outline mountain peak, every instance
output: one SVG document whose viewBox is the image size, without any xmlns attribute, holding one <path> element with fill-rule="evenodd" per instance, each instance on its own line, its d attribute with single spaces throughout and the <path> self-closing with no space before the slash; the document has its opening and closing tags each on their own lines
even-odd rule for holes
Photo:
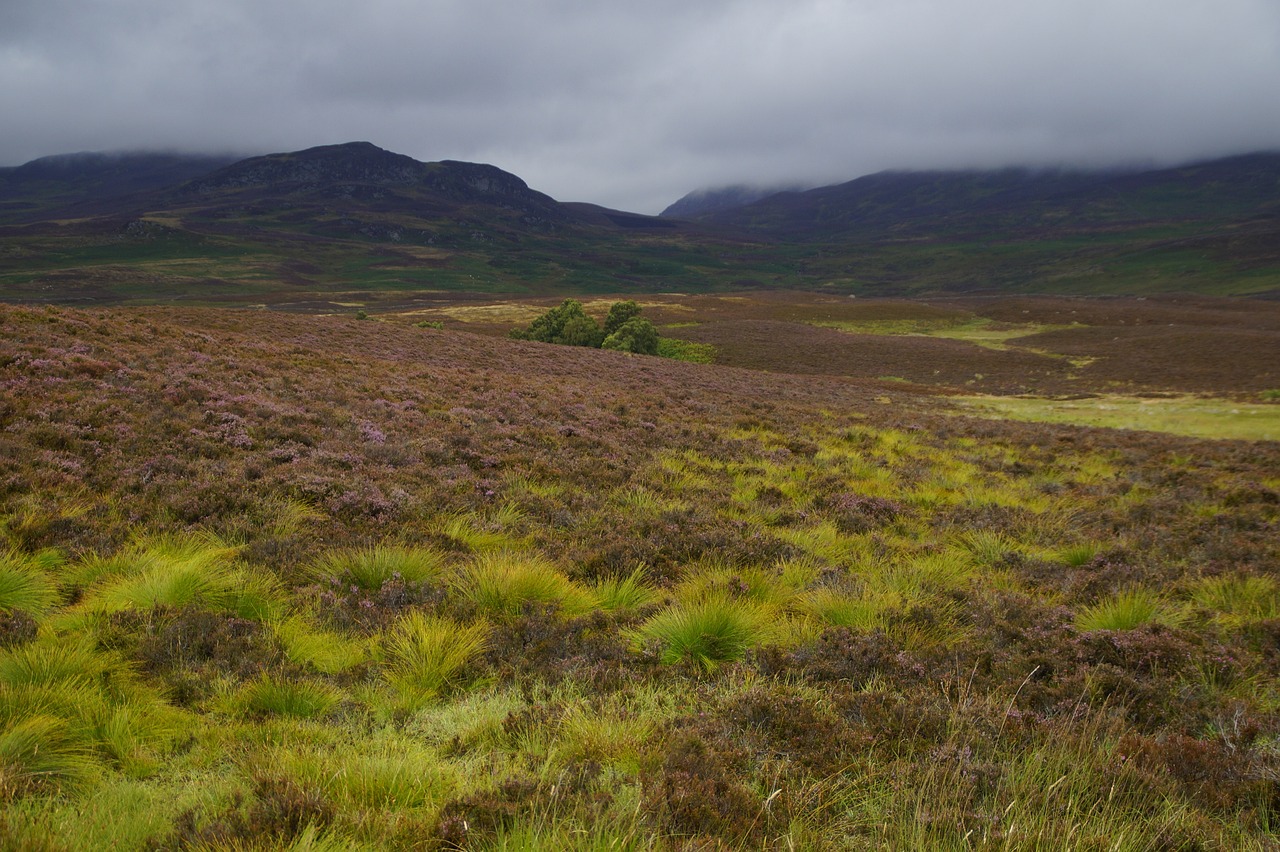
<svg viewBox="0 0 1280 852">
<path fill-rule="evenodd" d="M 349 182 L 389 185 L 405 185 L 417 182 L 422 176 L 423 164 L 409 157 L 384 150 L 368 142 L 353 142 L 311 148 L 296 152 L 279 153 L 246 159 L 219 170 L 191 184 L 190 188 L 198 193 L 265 185 Z"/>
</svg>

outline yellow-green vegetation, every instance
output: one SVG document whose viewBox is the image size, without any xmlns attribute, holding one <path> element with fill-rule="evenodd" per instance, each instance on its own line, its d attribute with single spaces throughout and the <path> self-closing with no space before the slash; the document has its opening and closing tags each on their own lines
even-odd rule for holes
<svg viewBox="0 0 1280 852">
<path fill-rule="evenodd" d="M 939 317 L 853 320 L 814 320 L 812 324 L 855 334 L 928 336 L 966 341 L 990 349 L 1001 351 L 1010 348 L 1008 341 L 1048 331 L 1073 327 L 1069 325 L 1051 325 L 1035 323 L 1008 323 L 977 316 L 959 314 Z"/>
<path fill-rule="evenodd" d="M 427 616 L 420 612 L 411 612 L 397 622 L 384 638 L 382 644 L 388 679 L 411 706 L 421 706 L 454 683 L 465 666 L 485 647 L 491 629 L 482 622 L 464 625 L 447 618 Z"/>
<path fill-rule="evenodd" d="M 1063 423 L 1121 429 L 1141 430 L 1215 439 L 1280 440 L 1280 406 L 1201 397 L 1147 398 L 1107 395 L 1075 399 L 1061 399 L 983 396 L 956 399 L 966 413 L 989 417 L 1006 418 L 1036 422 Z"/>
<path fill-rule="evenodd" d="M 1189 441 L 1156 433 L 1071 429 L 947 414 L 948 401 L 881 385 L 601 356 L 387 323 L 257 312 L 71 311 L 0 308 L 0 380 L 24 389 L 0 407 L 0 849 L 803 849 L 1268 848 L 1275 833 L 1280 721 L 1276 644 L 1280 450 L 1271 442 Z"/>
</svg>

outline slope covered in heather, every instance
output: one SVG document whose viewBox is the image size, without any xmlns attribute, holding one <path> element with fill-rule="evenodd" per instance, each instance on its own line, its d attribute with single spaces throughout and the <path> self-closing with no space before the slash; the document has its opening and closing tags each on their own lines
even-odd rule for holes
<svg viewBox="0 0 1280 852">
<path fill-rule="evenodd" d="M 1265 849 L 1277 817 L 1279 445 L 971 419 L 940 398 L 881 381 L 765 373 L 340 317 L 176 308 L 81 310 L 0 306 L 0 790 L 0 835 L 17 848 L 573 849 L 818 848 L 1035 848 L 1061 842 Z"/>
</svg>

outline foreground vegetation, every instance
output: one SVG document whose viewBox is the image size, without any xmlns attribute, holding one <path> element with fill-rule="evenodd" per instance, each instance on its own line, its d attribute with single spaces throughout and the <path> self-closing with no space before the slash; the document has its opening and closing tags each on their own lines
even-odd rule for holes
<svg viewBox="0 0 1280 852">
<path fill-rule="evenodd" d="M 1280 445 L 968 418 L 914 385 L 816 374 L 798 377 L 348 318 L 187 309 L 0 309 L 0 849 L 539 849 L 890 848 L 1271 849 L 1280 817 Z"/>
</svg>

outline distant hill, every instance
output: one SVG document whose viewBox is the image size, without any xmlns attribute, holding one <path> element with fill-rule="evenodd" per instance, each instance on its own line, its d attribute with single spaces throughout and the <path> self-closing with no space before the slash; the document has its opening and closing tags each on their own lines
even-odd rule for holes
<svg viewBox="0 0 1280 852">
<path fill-rule="evenodd" d="M 787 186 L 765 187 L 746 185 L 734 185 L 723 187 L 698 190 L 687 194 L 663 210 L 659 216 L 671 218 L 694 218 L 745 206 L 780 192 L 802 192 L 803 186 Z"/>
<path fill-rule="evenodd" d="M 145 152 L 113 153 L 86 152 L 43 157 L 20 166 L 0 169 L 0 222 L 41 218 L 58 211 L 91 213 L 107 209 L 107 202 L 115 202 L 132 195 L 175 185 L 208 173 L 235 161 L 237 157 Z"/>
<path fill-rule="evenodd" d="M 1280 216 L 1280 153 L 1261 153 L 1174 168 L 1148 171 L 1099 171 L 1035 170 L 883 172 L 841 184 L 799 192 L 777 193 L 746 204 L 700 213 L 698 219 L 802 241 L 933 236 L 970 232 L 1002 233 L 1077 232 L 1083 229 L 1143 223 L 1239 219 Z"/>
<path fill-rule="evenodd" d="M 1280 154 L 1256 154 L 1151 171 L 1019 170 L 879 173 L 834 186 L 779 192 L 744 187 L 692 194 L 657 217 L 554 199 L 494 165 L 449 161 L 421 162 L 362 141 L 240 159 L 162 154 L 86 155 L 46 158 L 0 172 L 0 299 L 47 301 L 191 300 L 213 302 L 312 304 L 317 294 L 362 291 L 570 294 L 722 291 L 796 288 L 870 296 L 985 292 L 1077 294 L 1280 294 Z"/>
</svg>

